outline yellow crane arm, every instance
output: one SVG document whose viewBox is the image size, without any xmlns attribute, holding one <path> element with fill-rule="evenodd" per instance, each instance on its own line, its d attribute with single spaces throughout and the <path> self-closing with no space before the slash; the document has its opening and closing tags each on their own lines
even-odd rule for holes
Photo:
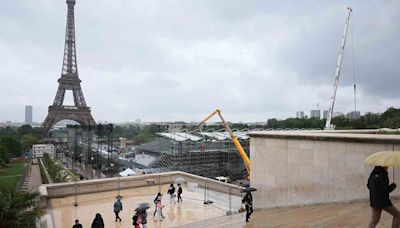
<svg viewBox="0 0 400 228">
<path fill-rule="evenodd" d="M 201 127 L 205 124 L 206 124 L 208 120 L 212 118 L 215 114 L 218 114 L 225 128 L 228 132 L 229 133 L 232 140 L 242 159 L 243 160 L 248 174 L 250 175 L 250 160 L 240 143 L 223 117 L 220 110 L 218 109 L 216 109 L 216 110 L 204 119 L 198 126 Z"/>
</svg>

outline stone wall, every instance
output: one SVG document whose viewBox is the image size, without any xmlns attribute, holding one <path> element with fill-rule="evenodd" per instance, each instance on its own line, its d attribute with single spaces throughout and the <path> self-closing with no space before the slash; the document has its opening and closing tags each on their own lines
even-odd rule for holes
<svg viewBox="0 0 400 228">
<path fill-rule="evenodd" d="M 138 187 L 155 186 L 160 186 L 164 184 L 175 183 L 176 178 L 183 178 L 185 183 L 191 182 L 196 183 L 199 187 L 203 188 L 207 185 L 207 189 L 222 193 L 227 193 L 232 195 L 241 196 L 241 187 L 231 184 L 221 182 L 211 179 L 179 171 L 175 171 L 173 172 L 168 172 L 156 174 L 149 174 L 138 176 L 132 176 L 116 178 L 108 178 L 73 182 L 63 183 L 47 184 L 39 186 L 39 191 L 41 199 L 40 204 L 42 208 L 46 208 L 48 205 L 48 200 L 52 198 L 57 198 L 75 195 L 111 191 L 115 191 L 119 189 L 129 189 Z"/>
<path fill-rule="evenodd" d="M 252 132 L 250 141 L 251 161 L 251 185 L 259 190 L 253 194 L 255 208 L 266 208 L 331 202 L 348 201 L 363 199 L 368 199 L 368 190 L 366 186 L 366 182 L 373 167 L 364 163 L 364 159 L 369 155 L 377 151 L 399 149 L 400 136 L 385 135 L 333 133 L 313 132 Z M 395 182 L 399 183 L 400 177 L 400 170 L 396 169 L 397 174 Z M 389 169 L 390 181 L 393 181 L 392 169 Z M 392 195 L 399 195 L 400 190 L 396 189 Z"/>
</svg>

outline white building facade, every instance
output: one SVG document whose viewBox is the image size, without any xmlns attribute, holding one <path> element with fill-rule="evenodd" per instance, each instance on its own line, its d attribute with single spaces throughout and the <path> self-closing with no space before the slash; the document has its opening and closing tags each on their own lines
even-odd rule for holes
<svg viewBox="0 0 400 228">
<path fill-rule="evenodd" d="M 49 154 L 50 158 L 54 159 L 55 151 L 55 146 L 52 144 L 36 144 L 32 146 L 32 154 L 34 158 L 36 158 L 43 157 L 44 153 L 45 153 Z"/>
</svg>

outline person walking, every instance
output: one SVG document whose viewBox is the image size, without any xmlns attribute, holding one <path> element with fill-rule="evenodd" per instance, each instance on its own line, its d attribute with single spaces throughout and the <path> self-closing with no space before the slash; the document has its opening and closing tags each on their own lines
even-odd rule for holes
<svg viewBox="0 0 400 228">
<path fill-rule="evenodd" d="M 140 218 L 142 226 L 142 228 L 147 228 L 147 214 L 146 210 L 143 210 L 139 212 L 138 215 Z"/>
<path fill-rule="evenodd" d="M 165 217 L 162 212 L 162 210 L 164 206 L 164 204 L 163 206 L 160 199 L 158 202 L 157 200 L 156 209 L 156 213 L 154 217 L 154 221 L 158 221 L 160 220 L 162 221 Z"/>
<path fill-rule="evenodd" d="M 91 228 L 104 228 L 104 222 L 102 218 L 100 213 L 97 213 L 95 217 L 95 218 L 92 223 Z"/>
<path fill-rule="evenodd" d="M 75 223 L 72 227 L 73 228 L 83 228 L 81 224 L 80 225 L 78 218 L 77 220 L 76 218 Z"/>
<path fill-rule="evenodd" d="M 382 210 L 384 210 L 393 216 L 392 224 L 392 228 L 400 228 L 400 213 L 398 209 L 394 206 L 389 198 L 389 193 L 393 191 L 396 187 L 396 184 L 394 183 L 389 184 L 388 172 L 387 171 L 388 167 L 375 166 L 369 177 L 367 185 L 369 191 L 370 205 L 372 209 L 371 218 L 369 225 L 369 228 L 375 228 L 379 221 L 381 216 Z"/>
<path fill-rule="evenodd" d="M 122 206 L 121 198 L 118 198 L 115 202 L 113 206 L 114 207 L 115 219 L 116 223 L 117 222 L 119 218 L 120 223 L 122 220 L 119 216 L 119 212 L 122 211 L 123 207 Z"/>
<path fill-rule="evenodd" d="M 132 217 L 133 223 L 134 228 L 140 228 L 140 226 L 138 222 L 139 217 L 137 213 Z"/>
<path fill-rule="evenodd" d="M 168 189 L 168 193 L 170 196 L 170 205 L 172 205 L 172 202 L 175 206 L 175 198 L 174 200 L 175 196 L 175 188 L 172 182 L 170 186 Z"/>
<path fill-rule="evenodd" d="M 182 188 L 180 183 L 178 183 L 178 189 L 177 193 L 178 199 L 178 203 L 181 202 L 182 204 L 182 200 L 181 196 L 182 192 Z"/>
<path fill-rule="evenodd" d="M 161 194 L 162 193 L 158 192 L 156 197 L 155 198 L 153 202 L 154 202 L 155 206 L 155 210 L 153 214 L 153 216 L 155 216 L 157 211 L 157 202 L 160 201 L 161 203 Z"/>
<path fill-rule="evenodd" d="M 246 210 L 246 222 L 249 222 L 250 217 L 253 212 L 253 203 L 252 196 L 251 192 L 247 192 L 243 199 L 242 198 L 242 202 L 245 206 Z"/>
</svg>

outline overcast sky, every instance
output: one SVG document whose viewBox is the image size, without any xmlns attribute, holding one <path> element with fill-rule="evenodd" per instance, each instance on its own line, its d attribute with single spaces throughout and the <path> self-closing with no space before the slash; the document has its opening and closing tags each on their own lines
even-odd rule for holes
<svg viewBox="0 0 400 228">
<path fill-rule="evenodd" d="M 139 118 L 143 121 L 160 121 L 173 120 L 198 121 L 217 108 L 222 109 L 227 120 L 236 121 L 265 121 L 271 117 L 284 118 L 295 116 L 296 110 L 304 110 L 307 114 L 319 104 L 320 109 L 328 109 L 338 54 L 348 5 L 353 6 L 352 29 L 349 33 L 337 96 L 335 111 L 350 112 L 354 106 L 353 92 L 352 39 L 354 48 L 356 78 L 358 89 L 358 108 L 363 113 L 367 111 L 381 112 L 390 106 L 398 107 L 400 103 L 400 1 L 334 1 L 275 1 L 183 0 L 177 1 L 157 0 L 77 0 L 75 11 L 78 69 L 86 102 L 92 109 L 92 114 L 96 120 L 118 122 L 133 121 Z M 34 105 L 34 121 L 42 122 L 55 96 L 61 72 L 67 8 L 64 0 L 0 0 L 0 121 L 24 121 L 24 105 Z M 65 104 L 72 103 L 72 94 L 67 94 Z"/>
</svg>

